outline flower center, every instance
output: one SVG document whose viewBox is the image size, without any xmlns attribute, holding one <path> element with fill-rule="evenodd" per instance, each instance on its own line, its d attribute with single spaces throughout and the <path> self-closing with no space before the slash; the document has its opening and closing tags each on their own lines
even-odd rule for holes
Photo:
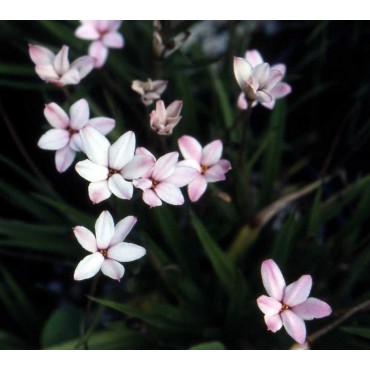
<svg viewBox="0 0 370 370">
<path fill-rule="evenodd" d="M 281 309 L 279 313 L 280 313 L 280 314 L 289 309 L 289 306 L 284 304 Z"/>
<path fill-rule="evenodd" d="M 76 133 L 79 131 L 77 130 L 76 130 L 70 127 L 68 130 L 70 138 Z"/>
<path fill-rule="evenodd" d="M 152 181 L 152 185 L 150 189 L 154 190 L 155 188 L 158 184 L 159 183 L 155 180 L 151 178 L 150 180 Z"/>
<path fill-rule="evenodd" d="M 108 249 L 100 249 L 99 252 L 104 256 L 102 257 L 107 258 Z"/>
<path fill-rule="evenodd" d="M 115 174 L 119 172 L 118 171 L 114 169 L 110 168 L 109 169 L 108 178 L 109 178 Z"/>
<path fill-rule="evenodd" d="M 204 165 L 202 165 L 201 168 L 201 173 L 202 175 L 206 173 L 209 167 Z"/>
</svg>

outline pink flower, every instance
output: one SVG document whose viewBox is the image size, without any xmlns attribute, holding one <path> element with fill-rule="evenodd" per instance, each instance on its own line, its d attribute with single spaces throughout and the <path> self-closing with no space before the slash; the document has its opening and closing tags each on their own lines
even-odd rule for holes
<svg viewBox="0 0 370 370">
<path fill-rule="evenodd" d="M 116 31 L 121 27 L 122 21 L 110 20 L 88 20 L 86 21 L 79 21 L 83 24 L 78 27 L 75 33 L 76 36 L 82 39 L 93 41 L 89 48 L 89 55 L 95 58 L 95 68 L 99 68 L 103 66 L 106 61 L 108 54 L 108 48 L 124 48 L 124 39 L 122 35 Z"/>
<path fill-rule="evenodd" d="M 141 95 L 142 102 L 146 105 L 150 105 L 156 100 L 160 99 L 161 95 L 167 87 L 168 81 L 163 80 L 159 80 L 153 81 L 150 79 L 147 81 L 134 80 L 131 87 L 134 91 Z"/>
<path fill-rule="evenodd" d="M 93 127 L 104 135 L 108 134 L 115 126 L 115 121 L 109 118 L 101 117 L 89 119 L 90 112 L 88 104 L 85 99 L 81 99 L 70 107 L 70 118 L 60 106 L 55 103 L 45 104 L 44 114 L 47 120 L 53 128 L 42 135 L 38 142 L 39 147 L 46 150 L 56 150 L 55 161 L 58 172 L 63 172 L 67 170 L 72 163 L 75 157 L 77 152 L 82 150 L 82 146 L 79 131 L 85 127 Z"/>
<path fill-rule="evenodd" d="M 246 51 L 246 59 L 234 57 L 234 73 L 237 81 L 243 92 L 239 97 L 238 102 L 238 107 L 241 109 L 246 109 L 249 101 L 254 106 L 259 102 L 266 107 L 270 109 L 274 108 L 275 100 L 287 95 L 291 92 L 291 87 L 287 84 L 281 82 L 285 74 L 286 69 L 285 65 L 281 64 L 275 65 L 271 67 L 268 63 L 264 63 L 262 58 L 257 50 Z"/>
<path fill-rule="evenodd" d="M 78 162 L 75 167 L 76 171 L 85 179 L 91 182 L 88 189 L 89 197 L 93 203 L 98 203 L 110 197 L 112 193 L 120 199 L 131 199 L 133 194 L 133 186 L 130 180 L 139 178 L 145 173 L 153 167 L 154 161 L 151 155 L 140 154 L 134 155 L 136 139 L 133 132 L 129 131 L 122 135 L 115 143 L 111 145 L 107 138 L 91 127 L 85 127 L 80 133 L 83 149 L 88 159 Z"/>
<path fill-rule="evenodd" d="M 306 335 L 306 329 L 304 320 L 311 320 L 315 318 L 322 318 L 331 314 L 331 308 L 327 303 L 315 298 L 308 298 L 312 285 L 312 279 L 310 275 L 304 275 L 295 282 L 287 286 L 283 276 L 278 266 L 273 260 L 269 259 L 262 263 L 261 271 L 263 284 L 269 296 L 262 295 L 257 300 L 258 307 L 265 314 L 264 319 L 269 330 L 275 333 L 284 325 L 287 332 L 294 340 L 301 344 L 305 343 Z"/>
<path fill-rule="evenodd" d="M 118 262 L 130 262 L 138 259 L 142 257 L 146 254 L 145 248 L 135 244 L 124 242 L 123 241 L 129 233 L 137 221 L 136 217 L 128 216 L 122 220 L 115 226 L 111 214 L 107 211 L 103 211 L 100 215 L 95 224 L 95 235 L 89 230 L 82 226 L 76 226 L 73 230 L 79 244 L 91 254 L 84 258 L 78 265 L 74 273 L 74 280 L 81 280 L 93 277 L 100 269 L 106 276 L 119 281 L 124 274 L 125 268 Z"/>
<path fill-rule="evenodd" d="M 156 103 L 156 109 L 151 112 L 150 117 L 150 126 L 152 130 L 157 132 L 160 135 L 171 135 L 174 128 L 178 123 L 181 119 L 180 113 L 182 108 L 182 101 L 177 100 L 170 104 L 166 109 L 163 101 L 159 99 Z"/>
<path fill-rule="evenodd" d="M 42 80 L 46 81 L 58 86 L 64 86 L 70 84 L 78 84 L 82 78 L 83 78 L 93 69 L 94 63 L 94 58 L 87 56 L 80 57 L 70 64 L 68 58 L 68 53 L 69 49 L 67 46 L 63 46 L 56 56 L 51 50 L 44 47 L 30 44 L 29 49 L 30 57 L 36 66 L 35 68 L 36 72 Z"/>
<path fill-rule="evenodd" d="M 199 142 L 194 138 L 190 136 L 184 135 L 178 141 L 179 148 L 185 160 L 180 162 L 179 164 L 193 167 L 197 171 L 198 175 L 188 186 L 188 194 L 191 201 L 196 202 L 203 195 L 206 190 L 208 182 L 215 182 L 225 180 L 225 173 L 231 169 L 231 165 L 229 161 L 221 158 L 223 147 L 221 140 L 216 140 L 210 143 L 203 148 Z"/>
<path fill-rule="evenodd" d="M 167 203 L 174 205 L 181 205 L 185 202 L 183 196 L 179 188 L 188 184 L 198 175 L 197 171 L 190 167 L 186 166 L 180 166 L 178 160 L 179 152 L 171 152 L 159 158 L 155 163 L 154 167 L 139 179 L 133 181 L 135 187 L 143 190 L 143 201 L 151 207 L 154 207 L 162 205 L 162 200 Z M 137 155 L 141 153 L 153 156 L 149 151 L 144 148 L 137 148 L 136 153 Z"/>
</svg>

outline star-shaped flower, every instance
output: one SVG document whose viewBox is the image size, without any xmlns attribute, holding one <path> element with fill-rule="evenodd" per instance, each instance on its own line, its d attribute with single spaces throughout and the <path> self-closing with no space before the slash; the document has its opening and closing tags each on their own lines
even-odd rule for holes
<svg viewBox="0 0 370 370">
<path fill-rule="evenodd" d="M 154 161 L 153 156 L 142 154 L 134 155 L 136 141 L 135 134 L 131 131 L 125 132 L 115 143 L 111 145 L 107 138 L 91 127 L 85 127 L 80 133 L 83 149 L 88 159 L 78 162 L 75 167 L 76 171 L 85 179 L 91 182 L 88 189 L 90 200 L 94 203 L 98 203 L 110 197 L 112 193 L 119 198 L 124 199 L 131 199 L 133 194 L 133 186 L 131 181 L 126 181 L 140 178 L 145 173 L 153 167 Z"/>
<path fill-rule="evenodd" d="M 107 59 L 109 48 L 124 48 L 124 38 L 118 31 L 123 21 L 111 20 L 86 20 L 84 21 L 79 21 L 82 23 L 75 32 L 76 36 L 82 39 L 93 41 L 89 48 L 89 55 L 95 58 L 95 68 L 99 68 L 103 66 Z"/>
<path fill-rule="evenodd" d="M 123 242 L 137 221 L 136 217 L 132 216 L 128 216 L 120 221 L 115 227 L 114 221 L 111 215 L 108 211 L 103 211 L 98 218 L 95 224 L 95 235 L 89 230 L 82 226 L 76 226 L 73 230 L 79 244 L 91 254 L 84 258 L 78 265 L 74 273 L 74 280 L 81 280 L 90 278 L 100 271 L 107 276 L 119 281 L 124 274 L 125 268 L 118 262 L 130 262 L 138 259 L 142 257 L 146 254 L 145 248 L 135 244 Z"/>
<path fill-rule="evenodd" d="M 70 84 L 78 84 L 82 78 L 83 78 L 94 68 L 94 58 L 90 56 L 83 56 L 77 59 L 73 63 L 69 64 L 68 53 L 69 49 L 67 46 L 63 46 L 56 56 L 51 50 L 44 47 L 30 44 L 29 47 L 29 53 L 32 60 L 36 66 L 35 68 L 36 72 L 42 80 L 46 81 L 58 86 L 64 86 Z"/>
<path fill-rule="evenodd" d="M 304 275 L 295 282 L 287 286 L 283 276 L 278 266 L 273 260 L 269 259 L 262 263 L 261 271 L 263 284 L 269 296 L 263 295 L 257 299 L 258 306 L 265 315 L 264 319 L 268 329 L 274 333 L 279 330 L 284 326 L 288 334 L 296 341 L 302 345 L 306 339 L 306 329 L 304 320 L 311 320 L 315 318 L 322 318 L 331 314 L 331 307 L 326 303 L 316 298 L 308 298 L 312 285 L 312 279 L 310 275 Z"/>
<path fill-rule="evenodd" d="M 156 109 L 150 113 L 150 126 L 152 130 L 156 132 L 160 135 L 171 135 L 174 128 L 178 123 L 181 119 L 180 113 L 182 108 L 182 101 L 178 100 L 173 102 L 166 108 L 162 99 L 156 102 Z"/>
<path fill-rule="evenodd" d="M 70 107 L 70 116 L 56 103 L 45 104 L 44 114 L 47 120 L 53 128 L 49 130 L 39 139 L 38 144 L 39 147 L 46 150 L 56 150 L 55 161 L 58 172 L 63 172 L 67 170 L 75 158 L 77 152 L 82 150 L 82 146 L 79 131 L 85 127 L 92 127 L 99 131 L 103 136 L 107 134 L 115 127 L 115 122 L 112 118 L 100 117 L 89 119 L 90 114 L 88 104 L 85 99 L 80 99 Z"/>
<path fill-rule="evenodd" d="M 190 136 L 184 135 L 178 141 L 179 148 L 185 160 L 180 162 L 181 166 L 190 166 L 197 170 L 198 175 L 188 186 L 188 194 L 191 201 L 196 202 L 205 193 L 208 182 L 215 182 L 225 180 L 225 173 L 231 169 L 231 165 L 229 161 L 221 158 L 223 147 L 221 140 L 214 140 L 203 148 L 199 142 L 194 138 Z"/>
</svg>

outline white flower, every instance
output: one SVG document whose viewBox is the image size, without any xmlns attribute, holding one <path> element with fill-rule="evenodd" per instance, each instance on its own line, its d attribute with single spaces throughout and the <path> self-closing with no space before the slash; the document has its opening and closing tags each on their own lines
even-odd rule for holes
<svg viewBox="0 0 370 370">
<path fill-rule="evenodd" d="M 107 276 L 119 281 L 124 274 L 125 268 L 118 262 L 130 262 L 138 259 L 142 257 L 146 254 L 145 248 L 135 244 L 124 242 L 123 241 L 129 233 L 137 221 L 136 217 L 128 216 L 122 220 L 115 226 L 111 214 L 107 211 L 103 211 L 95 223 L 95 235 L 89 230 L 82 226 L 76 226 L 73 230 L 79 244 L 91 254 L 84 258 L 78 265 L 74 273 L 74 280 L 81 280 L 90 278 L 100 271 Z"/>
</svg>

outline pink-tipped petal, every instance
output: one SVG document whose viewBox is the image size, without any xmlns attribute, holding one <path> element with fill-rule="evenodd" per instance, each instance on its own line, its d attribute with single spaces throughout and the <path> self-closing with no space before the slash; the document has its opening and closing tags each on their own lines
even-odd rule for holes
<svg viewBox="0 0 370 370">
<path fill-rule="evenodd" d="M 268 330 L 274 333 L 278 331 L 282 328 L 283 324 L 283 322 L 279 314 L 275 314 L 277 315 L 269 316 L 265 315 L 264 318 L 264 320 L 267 326 Z"/>
<path fill-rule="evenodd" d="M 199 200 L 206 190 L 207 186 L 207 182 L 204 176 L 203 175 L 199 175 L 195 180 L 188 185 L 188 195 L 191 202 L 195 202 Z"/>
<path fill-rule="evenodd" d="M 87 123 L 89 119 L 90 112 L 89 110 L 89 106 L 86 100 L 84 99 L 80 99 L 71 106 L 70 111 L 70 126 L 75 130 L 79 130 L 84 127 Z"/>
<path fill-rule="evenodd" d="M 153 207 L 160 206 L 162 205 L 162 201 L 161 200 L 155 192 L 151 189 L 147 189 L 143 191 L 143 195 L 142 198 L 144 202 L 152 208 Z"/>
<path fill-rule="evenodd" d="M 110 147 L 109 152 L 109 163 L 110 167 L 117 170 L 121 170 L 134 156 L 136 140 L 135 135 L 132 131 L 129 131 L 124 134 Z"/>
<path fill-rule="evenodd" d="M 204 147 L 202 154 L 201 163 L 204 166 L 212 166 L 217 163 L 220 159 L 222 154 L 223 149 L 223 145 L 221 140 L 215 140 L 210 143 Z"/>
<path fill-rule="evenodd" d="M 155 187 L 155 191 L 160 198 L 167 203 L 174 205 L 182 205 L 184 202 L 184 198 L 179 188 L 171 183 L 167 183 L 163 182 L 164 183 L 160 183 Z"/>
<path fill-rule="evenodd" d="M 286 68 L 285 64 L 280 63 L 272 66 L 271 65 L 271 69 L 278 70 L 281 74 L 283 79 L 283 76 L 284 78 L 286 72 Z"/>
<path fill-rule="evenodd" d="M 251 64 L 246 60 L 242 58 L 236 57 L 234 57 L 234 61 L 233 65 L 234 69 L 234 74 L 238 84 L 243 91 L 246 91 L 248 87 L 249 83 L 250 82 L 248 82 L 252 75 L 253 68 Z"/>
<path fill-rule="evenodd" d="M 55 162 L 57 171 L 61 173 L 65 172 L 71 165 L 75 159 L 76 153 L 71 147 L 67 145 L 63 148 L 56 151 L 55 158 Z"/>
<path fill-rule="evenodd" d="M 97 252 L 98 249 L 96 244 L 96 240 L 94 235 L 91 231 L 86 228 L 82 226 L 76 226 L 73 230 L 75 236 L 76 236 L 77 240 L 82 247 L 89 252 L 93 253 Z"/>
<path fill-rule="evenodd" d="M 178 152 L 171 152 L 159 158 L 155 164 L 154 167 L 152 177 L 157 181 L 161 181 L 172 175 L 175 169 L 176 165 L 178 161 L 178 156 L 179 156 Z"/>
<path fill-rule="evenodd" d="M 264 87 L 265 89 L 270 91 L 271 90 L 275 87 L 275 85 L 281 81 L 282 77 L 282 75 L 280 71 L 276 69 L 270 69 L 270 73 L 268 78 L 265 82 Z"/>
<path fill-rule="evenodd" d="M 89 56 L 82 56 L 74 61 L 71 65 L 71 69 L 69 70 L 75 70 L 78 74 L 80 79 L 84 78 L 87 74 L 91 72 L 94 67 L 95 60 L 93 57 Z"/>
<path fill-rule="evenodd" d="M 95 275 L 100 269 L 104 261 L 104 257 L 103 256 L 100 252 L 97 252 L 92 254 L 85 257 L 78 265 L 74 273 L 74 279 L 77 280 L 82 280 L 90 278 Z"/>
<path fill-rule="evenodd" d="M 260 90 L 256 92 L 256 98 L 259 102 L 264 103 L 268 103 L 272 101 L 273 99 L 273 98 L 270 92 L 266 90 Z"/>
<path fill-rule="evenodd" d="M 120 33 L 116 32 L 110 32 L 103 36 L 102 41 L 105 46 L 109 48 L 123 48 L 124 44 L 124 39 L 122 35 Z"/>
<path fill-rule="evenodd" d="M 29 53 L 32 61 L 37 65 L 52 64 L 53 60 L 54 62 L 55 55 L 52 51 L 44 47 L 39 46 L 35 45 L 29 44 Z"/>
<path fill-rule="evenodd" d="M 112 247 L 111 246 L 108 250 L 108 258 L 110 258 L 116 260 L 120 262 L 130 262 L 138 259 L 142 257 L 146 254 L 146 252 L 145 248 L 135 244 L 123 242 L 121 242 Z"/>
<path fill-rule="evenodd" d="M 95 41 L 90 45 L 89 50 L 89 55 L 94 58 L 94 67 L 96 68 L 100 68 L 103 66 L 107 59 L 108 53 L 108 48 L 104 46 L 102 42 L 98 40 L 99 41 Z"/>
<path fill-rule="evenodd" d="M 64 147 L 68 144 L 69 140 L 69 134 L 67 130 L 59 129 L 51 129 L 46 132 L 46 133 L 42 135 L 37 144 L 41 149 L 48 150 L 56 150 L 60 149 Z"/>
<path fill-rule="evenodd" d="M 152 156 L 148 155 L 137 154 L 126 164 L 120 172 L 123 177 L 128 180 L 138 179 L 146 174 L 153 168 L 155 161 Z"/>
<path fill-rule="evenodd" d="M 83 149 L 81 139 L 79 134 L 80 133 L 76 131 L 70 138 L 69 146 L 75 151 L 83 151 Z"/>
<path fill-rule="evenodd" d="M 248 104 L 244 93 L 242 92 L 239 96 L 237 102 L 237 107 L 242 110 L 246 110 L 248 108 Z"/>
<path fill-rule="evenodd" d="M 166 121 L 167 115 L 166 109 L 163 100 L 158 100 L 156 103 L 156 108 L 155 110 L 151 112 L 150 119 L 150 124 L 152 125 L 156 124 L 157 125 L 165 125 Z"/>
<path fill-rule="evenodd" d="M 94 128 L 100 132 L 101 134 L 106 135 L 114 128 L 116 123 L 114 119 L 109 118 L 105 117 L 95 117 L 97 118 L 93 118 L 88 121 L 88 125 Z"/>
<path fill-rule="evenodd" d="M 103 274 L 115 280 L 120 281 L 124 274 L 125 270 L 123 266 L 119 263 L 116 261 L 109 259 L 105 259 L 101 267 L 101 270 Z"/>
<path fill-rule="evenodd" d="M 67 46 L 63 46 L 56 56 L 53 64 L 56 71 L 59 75 L 62 75 L 67 72 L 70 67 L 68 56 L 69 49 Z"/>
<path fill-rule="evenodd" d="M 282 304 L 274 299 L 265 295 L 261 295 L 257 300 L 257 304 L 260 310 L 266 315 L 270 316 L 275 315 L 279 313 L 282 307 Z"/>
<path fill-rule="evenodd" d="M 108 183 L 109 188 L 112 193 L 116 196 L 121 199 L 131 199 L 133 194 L 133 187 L 132 183 L 125 180 L 124 179 L 120 174 L 117 173 L 115 174 L 109 178 Z"/>
<path fill-rule="evenodd" d="M 291 307 L 295 306 L 307 300 L 311 290 L 312 286 L 312 279 L 310 275 L 304 275 L 295 282 L 290 284 L 285 289 L 283 300 L 284 304 L 285 304 Z"/>
<path fill-rule="evenodd" d="M 82 39 L 87 40 L 96 40 L 100 38 L 100 34 L 92 24 L 83 24 L 77 28 L 75 32 L 75 36 Z"/>
<path fill-rule="evenodd" d="M 179 116 L 182 109 L 183 103 L 181 100 L 176 100 L 170 104 L 167 108 L 166 110 L 168 118 L 169 117 L 175 117 Z"/>
<path fill-rule="evenodd" d="M 166 179 L 166 183 L 171 183 L 178 187 L 182 187 L 187 185 L 197 178 L 199 175 L 199 171 L 195 169 L 192 167 L 180 166 L 176 166 L 175 170 L 171 176 Z"/>
<path fill-rule="evenodd" d="M 268 63 L 262 63 L 253 68 L 253 79 L 259 83 L 260 85 L 269 79 L 270 73 L 270 67 Z"/>
<path fill-rule="evenodd" d="M 116 224 L 115 229 L 114 235 L 111 241 L 110 245 L 113 246 L 125 240 L 126 237 L 130 232 L 136 223 L 137 222 L 137 218 L 133 216 L 128 216 L 126 217 Z"/>
<path fill-rule="evenodd" d="M 155 158 L 155 157 L 150 151 L 143 147 L 137 147 L 135 153 L 135 154 L 139 154 L 148 155 L 153 157 L 154 160 Z"/>
<path fill-rule="evenodd" d="M 55 68 L 51 65 L 47 64 L 43 65 L 36 65 L 35 70 L 38 75 L 42 80 L 54 83 L 58 82 L 59 76 L 54 69 Z M 62 83 L 61 86 L 63 85 Z"/>
<path fill-rule="evenodd" d="M 88 192 L 90 200 L 95 204 L 99 203 L 109 198 L 112 194 L 108 186 L 108 182 L 107 180 L 103 180 L 101 181 L 95 182 L 90 184 L 88 188 Z"/>
<path fill-rule="evenodd" d="M 67 84 L 75 85 L 79 83 L 81 79 L 81 77 L 77 70 L 73 69 L 69 69 L 59 80 L 55 82 L 55 84 L 60 86 L 69 85 Z M 52 83 L 54 82 L 52 81 L 51 81 Z"/>
<path fill-rule="evenodd" d="M 88 159 L 87 159 L 77 163 L 75 167 L 76 170 L 79 175 L 90 182 L 96 182 L 100 181 L 105 180 L 108 178 L 109 172 L 108 168 L 97 164 L 93 162 Z"/>
<path fill-rule="evenodd" d="M 45 117 L 49 123 L 49 124 L 55 128 L 62 129 L 66 129 L 69 125 L 69 117 L 61 107 L 55 103 L 45 104 L 44 115 Z"/>
<path fill-rule="evenodd" d="M 274 97 L 270 102 L 264 103 L 261 104 L 268 109 L 272 110 L 273 109 L 274 109 L 276 101 Z"/>
<path fill-rule="evenodd" d="M 260 53 L 255 49 L 251 49 L 253 50 L 248 50 L 245 54 L 245 59 L 247 59 L 250 64 L 254 67 L 264 62 L 262 57 Z"/>
<path fill-rule="evenodd" d="M 304 321 L 298 316 L 293 312 L 291 310 L 287 310 L 283 312 L 282 311 L 281 315 L 283 322 L 283 324 L 288 334 L 296 341 L 301 344 L 305 343 L 306 337 L 306 329 Z"/>
<path fill-rule="evenodd" d="M 208 169 L 205 173 L 204 175 L 206 180 L 211 183 L 214 182 L 222 181 L 226 179 L 225 173 L 229 170 L 231 169 L 231 165 L 228 166 L 226 170 L 225 171 L 225 167 L 220 164 L 216 164 Z"/>
<path fill-rule="evenodd" d="M 285 285 L 285 281 L 283 276 L 279 268 L 275 262 L 271 259 L 265 260 L 262 264 L 261 269 L 261 273 L 264 286 L 269 296 L 276 300 L 281 302 L 283 298 Z"/>
<path fill-rule="evenodd" d="M 200 143 L 194 138 L 190 136 L 184 135 L 178 140 L 178 144 L 180 151 L 182 155 L 185 159 L 190 159 L 194 160 L 199 163 L 200 163 L 202 155 L 202 147 Z"/>
<path fill-rule="evenodd" d="M 279 82 L 271 91 L 271 93 L 275 99 L 278 99 L 284 97 L 290 93 L 291 93 L 292 89 L 290 85 L 286 83 L 282 82 Z"/>
<path fill-rule="evenodd" d="M 106 249 L 109 245 L 112 238 L 114 234 L 114 223 L 113 219 L 111 215 L 108 211 L 103 211 L 98 218 L 95 224 L 95 230 L 97 245 L 99 249 Z"/>
<path fill-rule="evenodd" d="M 331 307 L 325 302 L 321 300 L 311 297 L 302 303 L 291 308 L 294 313 L 304 320 L 311 320 L 317 318 L 322 318 L 328 316 L 332 313 Z"/>
<path fill-rule="evenodd" d="M 93 162 L 102 166 L 108 167 L 108 153 L 110 146 L 108 139 L 98 131 L 91 127 L 87 126 L 80 131 L 80 135 L 83 149 L 89 159 Z"/>
<path fill-rule="evenodd" d="M 153 182 L 149 179 L 143 178 L 145 179 L 135 179 L 133 180 L 133 184 L 135 187 L 140 189 L 144 191 L 145 190 L 149 189 L 153 186 Z"/>
</svg>

